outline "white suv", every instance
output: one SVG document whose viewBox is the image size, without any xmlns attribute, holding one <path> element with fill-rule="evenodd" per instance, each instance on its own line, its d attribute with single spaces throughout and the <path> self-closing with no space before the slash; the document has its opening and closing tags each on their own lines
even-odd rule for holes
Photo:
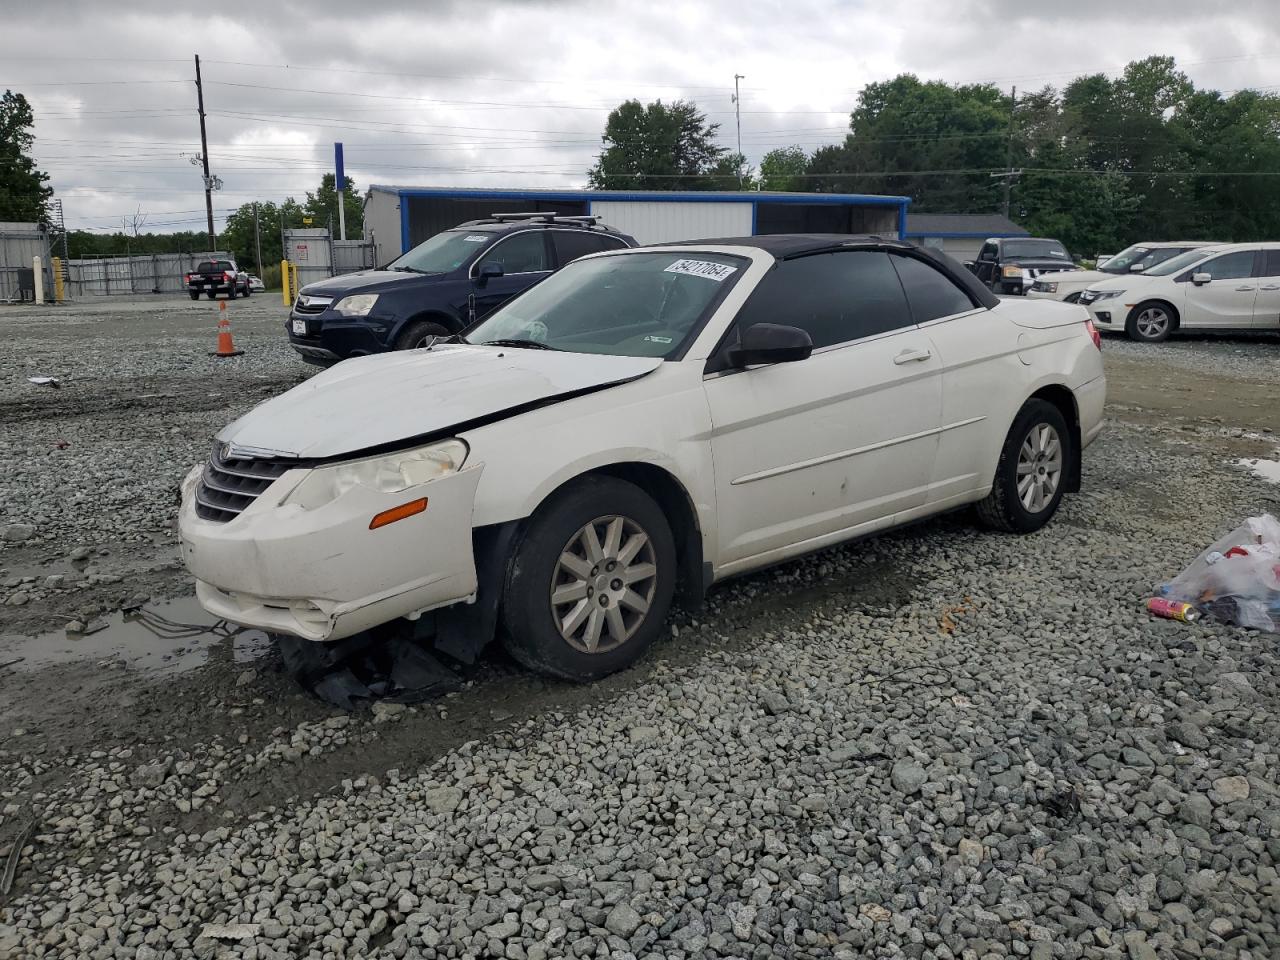
<svg viewBox="0 0 1280 960">
<path fill-rule="evenodd" d="M 1027 294 L 1030 298 L 1059 300 L 1075 304 L 1087 288 L 1102 281 L 1145 271 L 1189 250 L 1210 245 L 1207 241 L 1170 241 L 1166 242 L 1144 242 L 1128 247 L 1119 254 L 1100 259 L 1095 270 L 1060 272 L 1041 274 L 1029 288 Z"/>
<path fill-rule="evenodd" d="M 1247 243 L 1203 247 L 1185 252 L 1135 276 L 1111 279 L 1093 285 L 1078 298 L 1100 330 L 1123 330 L 1137 341 L 1160 342 L 1176 329 L 1227 329 L 1280 330 L 1280 243 Z"/>
</svg>

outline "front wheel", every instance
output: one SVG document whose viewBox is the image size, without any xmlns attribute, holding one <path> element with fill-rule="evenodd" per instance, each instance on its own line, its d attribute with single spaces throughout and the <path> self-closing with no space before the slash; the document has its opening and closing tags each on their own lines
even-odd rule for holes
<svg viewBox="0 0 1280 960">
<path fill-rule="evenodd" d="M 1042 528 L 1057 511 L 1078 452 L 1074 448 L 1066 422 L 1058 408 L 1044 400 L 1031 398 L 1020 410 L 1006 437 L 990 493 L 977 507 L 979 519 L 991 528 L 1008 532 L 1029 533 Z"/>
<path fill-rule="evenodd" d="M 425 321 L 416 321 L 408 324 L 395 341 L 394 349 L 399 350 L 417 349 L 429 346 L 434 339 L 448 337 L 449 334 L 445 327 L 437 323 Z"/>
<path fill-rule="evenodd" d="M 1176 325 L 1176 319 L 1171 307 L 1161 302 L 1150 301 L 1140 303 L 1133 308 L 1127 319 L 1125 329 L 1131 339 L 1141 342 L 1156 343 L 1167 339 Z"/>
<path fill-rule="evenodd" d="M 611 477 L 587 477 L 560 490 L 536 513 L 510 567 L 503 602 L 507 649 L 519 662 L 533 670 L 571 680 L 588 682 L 633 664 L 655 640 L 670 609 L 676 578 L 676 556 L 673 538 L 665 516 L 655 501 L 636 485 Z"/>
</svg>

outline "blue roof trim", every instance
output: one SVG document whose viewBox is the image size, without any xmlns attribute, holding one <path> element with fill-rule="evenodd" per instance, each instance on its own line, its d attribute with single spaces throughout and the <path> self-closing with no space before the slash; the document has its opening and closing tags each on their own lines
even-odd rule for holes
<svg viewBox="0 0 1280 960">
<path fill-rule="evenodd" d="M 909 198 L 885 195 L 802 193 L 774 194 L 752 191 L 730 192 L 671 191 L 492 190 L 398 187 L 371 185 L 370 191 L 396 194 L 402 197 L 421 197 L 517 200 L 609 201 L 620 202 L 678 202 L 769 203 L 830 205 L 897 206 L 904 210 Z"/>
</svg>

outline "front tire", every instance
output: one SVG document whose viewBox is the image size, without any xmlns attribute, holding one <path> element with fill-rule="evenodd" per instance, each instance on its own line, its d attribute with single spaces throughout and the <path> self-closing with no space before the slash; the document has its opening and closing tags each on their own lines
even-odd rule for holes
<svg viewBox="0 0 1280 960">
<path fill-rule="evenodd" d="M 599 476 L 577 480 L 552 496 L 535 515 L 511 565 L 504 593 L 503 614 L 507 632 L 505 644 L 514 658 L 532 670 L 570 680 L 587 682 L 620 670 L 634 663 L 656 639 L 670 610 L 676 579 L 676 551 L 667 519 L 656 502 L 637 486 L 615 478 Z"/>
<path fill-rule="evenodd" d="M 445 327 L 437 323 L 426 321 L 415 321 L 408 324 L 396 339 L 394 350 L 416 349 L 428 346 L 432 339 L 448 337 L 449 333 Z"/>
<path fill-rule="evenodd" d="M 1171 306 L 1159 301 L 1146 301 L 1136 305 L 1127 317 L 1125 329 L 1130 338 L 1138 342 L 1153 343 L 1162 342 L 1168 338 L 1177 325 L 1177 314 Z"/>
<path fill-rule="evenodd" d="M 1044 400 L 1034 398 L 1026 402 L 1015 418 L 1004 443 L 991 491 L 977 506 L 978 518 L 988 527 L 1006 532 L 1029 533 L 1042 528 L 1056 513 L 1065 490 L 1067 478 L 1072 475 L 1076 452 L 1065 420 L 1058 408 Z"/>
</svg>

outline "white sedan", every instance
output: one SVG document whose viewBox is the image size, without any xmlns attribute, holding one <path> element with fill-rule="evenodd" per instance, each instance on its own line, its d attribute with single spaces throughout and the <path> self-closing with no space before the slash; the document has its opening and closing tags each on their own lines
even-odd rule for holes
<svg viewBox="0 0 1280 960">
<path fill-rule="evenodd" d="M 519 661 L 551 674 L 580 680 L 601 676 L 633 662 L 658 635 L 675 593 L 697 600 L 713 582 L 971 503 L 985 523 L 1004 531 L 1033 532 L 1052 518 L 1064 494 L 1080 487 L 1081 453 L 1101 429 L 1105 384 L 1098 339 L 1080 306 L 997 299 L 957 263 L 903 243 L 842 236 L 767 236 L 625 250 L 583 258 L 515 299 L 460 337 L 417 350 L 347 360 L 251 411 L 219 434 L 209 463 L 195 467 L 184 481 L 180 528 L 183 555 L 205 609 L 230 621 L 319 641 L 340 639 L 398 618 L 427 618 L 438 648 L 469 660 L 498 632 Z"/>
</svg>

